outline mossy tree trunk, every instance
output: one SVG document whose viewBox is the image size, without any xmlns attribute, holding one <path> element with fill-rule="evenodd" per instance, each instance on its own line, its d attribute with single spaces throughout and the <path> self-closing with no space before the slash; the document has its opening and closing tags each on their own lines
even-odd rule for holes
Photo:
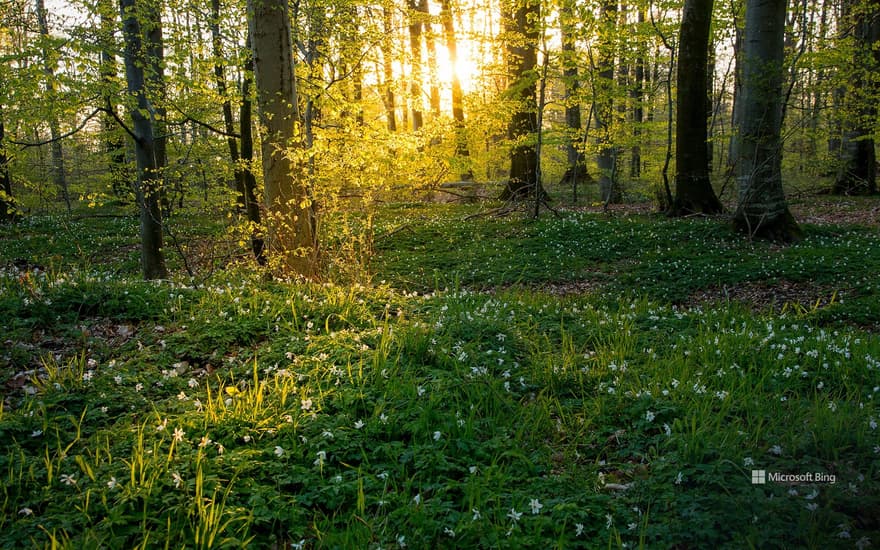
<svg viewBox="0 0 880 550">
<path fill-rule="evenodd" d="M 707 93 L 709 49 L 709 36 L 712 16 L 713 0 L 685 0 L 679 42 L 677 81 L 678 94 L 676 100 L 676 159 L 675 196 L 670 215 L 679 216 L 695 213 L 714 214 L 722 211 L 722 206 L 711 185 L 707 114 L 710 110 L 710 100 Z"/>
<path fill-rule="evenodd" d="M 743 87 L 740 95 L 739 158 L 737 165 L 738 207 L 734 217 L 735 227 L 751 236 L 784 242 L 798 240 L 802 233 L 788 208 L 782 185 L 781 168 L 782 143 L 781 139 L 784 61 L 784 35 L 787 0 L 748 0 L 746 8 L 746 26 L 742 56 L 743 64 Z"/>
<path fill-rule="evenodd" d="M 140 215 L 141 261 L 144 279 L 166 278 L 167 274 L 163 251 L 163 236 L 162 213 L 160 206 L 161 176 L 156 148 L 155 129 L 150 114 L 155 111 L 147 93 L 147 83 L 144 69 L 152 63 L 144 47 L 142 29 L 139 19 L 138 0 L 120 0 L 123 35 L 125 44 L 124 57 L 128 91 L 134 102 L 129 108 L 132 124 L 137 172 L 135 191 Z M 159 10 L 147 10 L 152 14 L 158 14 Z"/>
<path fill-rule="evenodd" d="M 537 28 L 540 15 L 540 3 L 536 0 L 506 0 L 504 7 L 505 30 L 507 35 L 506 50 L 507 57 L 508 87 L 505 93 L 513 106 L 513 110 L 508 126 L 508 137 L 511 141 L 510 160 L 510 169 L 507 184 L 501 196 L 501 200 L 522 200 L 535 196 L 536 192 L 546 196 L 545 191 L 538 180 L 538 163 L 535 133 L 541 131 L 538 127 L 536 88 L 537 78 L 537 48 L 539 36 Z"/>
<path fill-rule="evenodd" d="M 316 275 L 318 254 L 315 209 L 299 154 L 302 144 L 294 141 L 297 103 L 295 67 L 292 52 L 290 17 L 286 0 L 248 0 L 248 13 L 259 113 L 264 132 L 262 142 L 262 160 L 267 253 L 270 263 L 277 262 L 276 267 L 283 272 L 309 278 Z"/>
</svg>

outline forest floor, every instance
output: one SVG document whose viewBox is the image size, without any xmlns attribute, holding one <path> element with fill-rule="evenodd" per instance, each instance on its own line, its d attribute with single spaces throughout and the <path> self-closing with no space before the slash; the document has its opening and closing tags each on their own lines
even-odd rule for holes
<svg viewBox="0 0 880 550">
<path fill-rule="evenodd" d="M 880 543 L 880 236 L 877 199 L 806 197 L 792 205 L 806 232 L 803 242 L 784 247 L 743 238 L 721 218 L 666 219 L 645 205 L 568 209 L 533 220 L 518 215 L 473 218 L 480 205 L 388 204 L 377 216 L 368 281 L 341 283 L 345 266 L 333 265 L 338 281 L 301 285 L 269 280 L 256 270 L 223 225 L 197 216 L 175 217 L 168 257 L 176 274 L 170 282 L 138 281 L 136 219 L 132 216 L 33 217 L 4 228 L 0 241 L 0 491 L 0 547 L 40 547 L 471 548 L 722 548 L 765 547 L 866 548 Z"/>
</svg>

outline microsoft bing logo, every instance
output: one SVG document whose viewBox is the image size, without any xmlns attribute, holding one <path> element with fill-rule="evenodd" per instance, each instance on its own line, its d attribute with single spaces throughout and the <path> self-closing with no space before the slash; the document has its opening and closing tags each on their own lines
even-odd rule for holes
<svg viewBox="0 0 880 550">
<path fill-rule="evenodd" d="M 751 470 L 751 480 L 752 484 L 766 484 L 766 470 Z"/>
</svg>

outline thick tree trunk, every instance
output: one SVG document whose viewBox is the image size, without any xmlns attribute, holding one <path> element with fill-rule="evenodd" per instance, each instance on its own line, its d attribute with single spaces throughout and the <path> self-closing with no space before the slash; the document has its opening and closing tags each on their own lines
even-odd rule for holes
<svg viewBox="0 0 880 550">
<path fill-rule="evenodd" d="M 880 13 L 880 0 L 872 0 L 860 6 L 856 15 L 854 7 L 848 4 L 853 0 L 847 0 L 847 15 L 853 18 L 854 57 L 853 66 L 855 77 L 851 88 L 845 91 L 845 126 L 841 136 L 839 152 L 839 169 L 832 190 L 834 194 L 873 194 L 877 192 L 877 163 L 874 137 L 878 111 L 876 100 L 880 86 L 875 75 L 880 66 Z"/>
<path fill-rule="evenodd" d="M 538 130 L 537 123 L 536 79 L 538 33 L 536 28 L 540 13 L 540 4 L 534 0 L 525 0 L 513 2 L 507 0 L 505 26 L 510 37 L 506 43 L 509 84 L 506 93 L 515 106 L 508 127 L 508 137 L 512 142 L 510 154 L 510 171 L 506 187 L 501 196 L 502 200 L 521 200 L 535 196 L 536 192 L 547 194 L 537 180 L 538 163 L 536 145 L 532 137 Z"/>
<path fill-rule="evenodd" d="M 282 271 L 310 278 L 316 274 L 318 249 L 314 206 L 302 168 L 291 157 L 289 148 L 299 146 L 294 143 L 295 106 L 298 100 L 295 93 L 295 75 L 292 55 L 290 19 L 286 0 L 248 0 L 248 10 L 259 110 L 264 132 L 262 143 L 262 160 L 264 184 L 265 221 L 267 227 L 266 242 L 270 262 L 278 260 L 278 266 Z"/>
<path fill-rule="evenodd" d="M 801 232 L 787 205 L 782 185 L 781 168 L 782 83 L 784 71 L 784 40 L 786 0 L 748 0 L 746 11 L 746 26 L 743 53 L 743 86 L 740 96 L 740 138 L 737 177 L 739 203 L 734 219 L 735 227 L 753 237 L 761 237 L 784 242 L 800 239 Z"/>
<path fill-rule="evenodd" d="M 457 69 L 458 54 L 451 0 L 441 0 L 441 10 L 440 15 L 445 37 L 445 41 L 452 70 L 451 92 L 452 100 L 452 113 L 455 124 L 455 136 L 456 142 L 455 155 L 465 167 L 460 174 L 461 181 L 472 181 L 474 177 L 468 161 L 470 155 L 467 138 L 465 131 L 464 96 L 460 76 Z"/>
<path fill-rule="evenodd" d="M 166 278 L 167 274 L 163 251 L 163 237 L 162 214 L 159 202 L 161 187 L 161 177 L 156 153 L 153 122 L 149 116 L 152 110 L 152 106 L 147 96 L 147 86 L 144 70 L 151 62 L 145 58 L 141 27 L 138 17 L 137 0 L 120 0 L 121 16 L 125 46 L 124 55 L 128 93 L 135 98 L 136 105 L 130 112 L 135 143 L 135 154 L 138 172 L 135 189 L 140 216 L 141 260 L 144 279 Z"/>
<path fill-rule="evenodd" d="M 679 42 L 677 81 L 678 91 L 676 109 L 676 158 L 675 199 L 669 214 L 679 216 L 695 213 L 714 214 L 722 211 L 722 206 L 711 185 L 707 114 L 711 104 L 707 94 L 709 34 L 712 14 L 713 0 L 685 0 Z"/>
</svg>

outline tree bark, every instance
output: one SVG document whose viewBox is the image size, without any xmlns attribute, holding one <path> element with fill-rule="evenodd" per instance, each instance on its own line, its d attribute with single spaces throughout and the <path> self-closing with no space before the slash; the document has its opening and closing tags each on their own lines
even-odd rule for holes
<svg viewBox="0 0 880 550">
<path fill-rule="evenodd" d="M 71 200 L 64 162 L 64 158 L 58 121 L 53 113 L 49 118 L 49 123 L 51 141 L 50 145 L 51 165 L 51 176 L 69 213 L 71 209 Z M 46 80 L 45 85 L 46 94 L 53 102 L 56 91 L 55 72 L 55 62 L 52 56 L 53 47 L 49 44 L 50 38 L 47 16 L 47 11 L 44 4 L 44 0 L 35 0 L 35 8 L 39 31 L 42 41 L 43 72 Z"/>
<path fill-rule="evenodd" d="M 584 152 L 578 146 L 582 138 L 582 121 L 579 92 L 580 86 L 576 48 L 574 0 L 564 0 L 560 6 L 560 32 L 562 41 L 561 56 L 565 104 L 565 121 L 567 132 L 565 145 L 566 155 L 566 170 L 560 183 L 570 185 L 572 190 L 572 201 L 577 202 L 578 185 L 590 183 L 592 179 L 587 171 Z"/>
<path fill-rule="evenodd" d="M 739 160 L 737 164 L 738 207 L 734 217 L 734 226 L 752 237 L 760 237 L 783 242 L 798 240 L 802 233 L 788 208 L 782 185 L 781 170 L 782 85 L 784 70 L 784 40 L 786 0 L 748 0 L 746 11 L 746 25 L 743 52 L 743 85 L 740 96 Z"/>
<path fill-rule="evenodd" d="M 712 13 L 713 0 L 685 0 L 679 42 L 677 81 L 678 92 L 676 110 L 676 158 L 675 199 L 669 214 L 679 216 L 695 213 L 714 214 L 722 211 L 722 206 L 711 185 L 708 134 L 708 114 L 711 110 L 711 104 L 707 93 L 709 37 Z"/>
<path fill-rule="evenodd" d="M 153 107 L 147 95 L 147 86 L 144 67 L 149 65 L 143 45 L 142 30 L 138 17 L 137 0 L 120 0 L 121 16 L 125 46 L 124 55 L 128 93 L 134 98 L 135 104 L 130 110 L 135 144 L 135 154 L 138 171 L 135 188 L 140 217 L 141 261 L 144 278 L 149 280 L 168 277 L 163 252 L 163 237 L 162 214 L 159 202 L 161 187 L 161 177 L 156 153 L 153 121 L 149 115 L 153 112 Z"/>
<path fill-rule="evenodd" d="M 102 128 L 104 136 L 104 149 L 107 155 L 111 186 L 114 196 L 121 201 L 126 201 L 130 199 L 131 187 L 129 181 L 130 176 L 126 161 L 126 144 L 117 127 L 116 116 L 117 109 L 116 100 L 117 96 L 114 83 L 117 76 L 117 64 L 114 52 L 115 48 L 113 36 L 114 28 L 116 24 L 112 2 L 104 0 L 99 4 L 101 27 L 101 62 L 100 67 L 101 93 L 103 105 L 106 112 L 102 116 Z"/>
<path fill-rule="evenodd" d="M 392 47 L 393 41 L 393 25 L 391 8 L 387 5 L 383 5 L 383 26 L 384 36 L 381 42 L 381 46 L 383 62 L 384 84 L 384 95 L 383 99 L 386 113 L 386 122 L 388 131 L 393 133 L 397 131 L 396 117 L 396 100 L 394 90 L 393 59 L 393 52 Z"/>
<path fill-rule="evenodd" d="M 451 94 L 452 98 L 452 113 L 455 126 L 455 137 L 456 143 L 455 156 L 467 167 L 460 172 L 461 181 L 471 181 L 474 177 L 468 161 L 470 155 L 467 138 L 465 131 L 464 96 L 460 76 L 457 69 L 458 55 L 453 13 L 451 0 L 441 0 L 441 8 L 440 17 L 444 31 L 445 41 L 452 70 Z"/>
<path fill-rule="evenodd" d="M 5 129 L 2 117 L 2 106 L 0 106 L 0 222 L 9 222 L 14 220 L 17 215 L 12 189 L 11 180 L 8 164 L 8 159 L 4 142 L 5 134 Z"/>
<path fill-rule="evenodd" d="M 613 0 L 604 0 L 601 6 L 600 19 L 604 26 L 599 48 L 598 72 L 596 76 L 595 95 L 596 108 L 594 110 L 597 130 L 600 142 L 597 163 L 599 171 L 599 185 L 601 200 L 606 204 L 620 202 L 621 194 L 615 179 L 616 157 L 611 130 L 614 105 L 613 99 L 615 60 L 615 46 L 613 36 L 616 30 L 617 14 L 617 3 Z"/>
<path fill-rule="evenodd" d="M 241 102 L 239 112 L 239 116 L 241 148 L 241 168 L 240 173 L 247 218 L 251 225 L 251 240 L 252 250 L 257 261 L 262 265 L 266 263 L 264 240 L 260 231 L 261 217 L 260 204 L 256 196 L 257 181 L 253 170 L 254 150 L 252 128 L 252 111 L 251 88 L 253 77 L 253 58 L 250 52 L 251 48 L 251 40 L 248 34 L 246 41 L 244 72 L 241 90 Z"/>
<path fill-rule="evenodd" d="M 223 61 L 223 52 L 221 31 L 220 27 L 221 11 L 220 0 L 211 0 L 211 17 L 209 25 L 212 39 L 212 52 L 214 60 L 214 77 L 217 90 L 222 102 L 222 110 L 227 146 L 230 158 L 234 168 L 234 180 L 233 185 L 236 192 L 236 208 L 241 213 L 246 212 L 247 202 L 246 193 L 244 185 L 244 176 L 240 159 L 237 140 L 234 136 L 235 132 L 235 124 L 233 116 L 232 104 L 227 92 L 227 86 Z"/>
<path fill-rule="evenodd" d="M 877 192 L 877 162 L 874 135 L 878 111 L 877 105 L 878 81 L 875 75 L 880 66 L 880 50 L 877 46 L 880 41 L 880 0 L 869 0 L 856 9 L 854 0 L 846 0 L 845 20 L 852 20 L 854 54 L 852 72 L 854 76 L 850 88 L 843 91 L 844 113 L 844 124 L 839 151 L 839 168 L 832 190 L 833 194 L 873 194 Z"/>
<path fill-rule="evenodd" d="M 535 196 L 536 192 L 546 196 L 546 191 L 542 187 L 538 190 L 537 174 L 538 164 L 536 145 L 532 137 L 539 129 L 537 125 L 536 73 L 538 32 L 536 27 L 540 13 L 540 4 L 534 0 L 507 0 L 505 7 L 505 25 L 508 36 L 506 47 L 509 84 L 505 93 L 515 107 L 508 126 L 508 137 L 512 142 L 510 154 L 510 168 L 508 181 L 501 196 L 501 200 L 523 200 Z"/>
<path fill-rule="evenodd" d="M 410 12 L 408 29 L 411 54 L 410 93 L 412 104 L 412 128 L 414 132 L 421 129 L 423 125 L 422 76 L 423 68 L 421 52 L 422 48 L 422 22 L 423 16 L 420 10 L 421 1 L 417 0 L 409 0 L 409 6 Z"/>
<path fill-rule="evenodd" d="M 294 143 L 295 106 L 298 100 L 295 93 L 295 69 L 292 55 L 290 18 L 286 0 L 248 0 L 248 15 L 253 54 L 255 78 L 260 116 L 264 131 L 262 143 L 262 160 L 264 184 L 265 223 L 267 227 L 266 242 L 270 263 L 277 260 L 280 271 L 310 278 L 316 274 L 318 249 L 314 206 L 302 168 L 292 148 L 301 147 Z"/>
</svg>

